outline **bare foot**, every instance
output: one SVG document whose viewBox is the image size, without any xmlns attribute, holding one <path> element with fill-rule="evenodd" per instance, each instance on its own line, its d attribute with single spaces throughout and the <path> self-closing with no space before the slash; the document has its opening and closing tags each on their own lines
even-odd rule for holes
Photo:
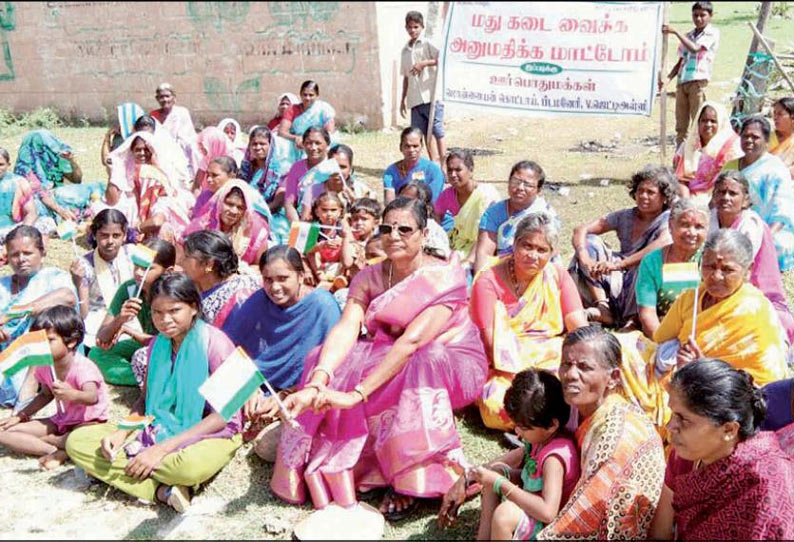
<svg viewBox="0 0 794 542">
<path fill-rule="evenodd" d="M 398 521 L 408 516 L 417 505 L 416 499 L 410 496 L 403 495 L 388 490 L 379 508 L 380 512 L 390 521 Z"/>
<path fill-rule="evenodd" d="M 58 450 L 51 454 L 46 455 L 39 458 L 39 464 L 42 469 L 47 470 L 52 470 L 57 468 L 64 464 L 69 459 L 68 456 L 64 450 Z"/>
</svg>

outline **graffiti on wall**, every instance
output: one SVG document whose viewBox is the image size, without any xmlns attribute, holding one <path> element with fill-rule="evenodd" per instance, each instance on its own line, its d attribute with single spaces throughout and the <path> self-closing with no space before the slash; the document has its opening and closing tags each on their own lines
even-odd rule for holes
<svg viewBox="0 0 794 542">
<path fill-rule="evenodd" d="M 3 68 L 0 72 L 0 81 L 14 80 L 16 76 L 7 33 L 16 29 L 15 9 L 11 2 L 3 2 L 0 12 L 0 47 L 2 47 L 3 64 Z"/>
</svg>

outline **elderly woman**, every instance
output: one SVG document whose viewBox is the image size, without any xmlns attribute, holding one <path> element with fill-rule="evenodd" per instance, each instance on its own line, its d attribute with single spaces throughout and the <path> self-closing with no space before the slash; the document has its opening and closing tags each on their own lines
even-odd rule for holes
<svg viewBox="0 0 794 542">
<path fill-rule="evenodd" d="M 749 280 L 751 284 L 761 290 L 774 306 L 787 335 L 790 344 L 794 343 L 794 319 L 789 308 L 777 259 L 772 232 L 760 216 L 751 209 L 749 182 L 740 172 L 733 170 L 724 172 L 719 176 L 715 185 L 713 199 L 714 207 L 711 212 L 710 233 L 722 228 L 730 228 L 744 233 L 752 243 L 753 259 Z"/>
<path fill-rule="evenodd" d="M 742 155 L 739 138 L 732 128 L 729 116 L 724 106 L 716 102 L 706 101 L 701 106 L 694 118 L 686 139 L 679 147 L 673 161 L 673 165 L 682 197 L 690 196 L 700 198 L 704 204 L 709 200 L 714 182 L 726 162 L 733 160 Z"/>
<path fill-rule="evenodd" d="M 518 372 L 528 368 L 536 368 L 556 371 L 559 366 L 564 332 L 588 325 L 575 284 L 566 269 L 549 261 L 556 250 L 558 231 L 549 217 L 543 214 L 528 214 L 518 225 L 515 232 L 513 253 L 495 265 L 480 272 L 473 285 L 470 306 L 472 319 L 480 331 L 490 363 L 489 378 L 478 403 L 483 421 L 487 427 L 505 430 L 513 426 L 504 408 L 504 395 Z"/>
<path fill-rule="evenodd" d="M 19 337 L 27 331 L 34 316 L 46 309 L 56 305 L 76 306 L 78 297 L 69 274 L 56 268 L 43 266 L 43 260 L 46 255 L 42 235 L 37 229 L 31 226 L 21 225 L 12 230 L 5 238 L 5 245 L 8 259 L 12 274 L 0 278 L 0 350 L 6 348 L 10 342 Z M 0 382 L 0 405 L 5 406 L 24 405 L 36 392 L 36 383 L 34 379 L 29 379 L 24 387 L 27 371 L 21 371 L 10 377 L 3 376 Z"/>
<path fill-rule="evenodd" d="M 449 152 L 446 158 L 447 176 L 450 186 L 442 191 L 434 206 L 436 218 L 449 233 L 451 249 L 455 251 L 464 263 L 473 265 L 476 254 L 475 249 L 479 232 L 479 222 L 485 210 L 499 198 L 493 185 L 478 183 L 474 177 L 474 162 L 472 154 L 467 150 Z"/>
<path fill-rule="evenodd" d="M 206 190 L 206 179 L 209 166 L 215 159 L 223 156 L 230 157 L 234 162 L 233 153 L 233 144 L 222 130 L 214 126 L 210 126 L 202 130 L 197 137 L 197 145 L 201 157 L 192 188 L 195 193 L 200 190 Z"/>
<path fill-rule="evenodd" d="M 129 414 L 152 416 L 152 422 L 129 442 L 132 431 L 109 423 L 86 426 L 72 432 L 66 443 L 66 450 L 73 462 L 91 476 L 143 501 L 166 503 L 182 513 L 190 504 L 190 491 L 216 474 L 231 460 L 240 444 L 241 415 L 238 411 L 227 421 L 206 402 L 199 389 L 233 352 L 235 347 L 223 332 L 202 320 L 199 291 L 191 280 L 182 274 L 168 274 L 159 278 L 151 287 L 152 318 L 159 334 L 147 346 L 148 361 L 144 388 L 140 397 Z"/>
<path fill-rule="evenodd" d="M 176 94 L 171 84 L 167 83 L 161 83 L 156 90 L 155 96 L 160 108 L 150 111 L 149 115 L 161 123 L 179 145 L 188 161 L 192 175 L 196 174 L 199 168 L 200 154 L 197 145 L 197 135 L 189 110 L 182 106 L 176 105 Z"/>
<path fill-rule="evenodd" d="M 705 540 L 765 540 L 794 538 L 794 461 L 781 446 L 775 433 L 757 432 L 767 412 L 762 392 L 754 387 L 752 377 L 718 359 L 700 359 L 675 372 L 670 385 L 670 406 L 674 414 L 668 425 L 674 450 L 669 459 L 663 492 L 650 536 L 660 539 Z"/>
<path fill-rule="evenodd" d="M 739 170 L 749 182 L 751 199 L 753 203 L 753 209 L 769 226 L 773 234 L 780 270 L 786 271 L 794 267 L 794 220 L 791 216 L 791 211 L 794 207 L 794 189 L 790 172 L 781 159 L 767 152 L 771 129 L 769 122 L 764 117 L 751 117 L 743 121 L 740 132 L 741 144 L 744 156 L 725 165 L 724 170 Z"/>
<path fill-rule="evenodd" d="M 533 161 L 520 161 L 511 168 L 508 183 L 508 198 L 490 205 L 482 215 L 479 224 L 479 232 L 475 250 L 474 273 L 478 272 L 489 263 L 494 255 L 501 257 L 511 254 L 517 224 L 526 216 L 533 213 L 544 213 L 552 217 L 556 227 L 560 228 L 560 222 L 555 211 L 540 194 L 545 180 L 545 174 L 540 165 Z"/>
<path fill-rule="evenodd" d="M 184 257 L 180 263 L 185 273 L 196 285 L 201 293 L 201 306 L 203 315 L 206 322 L 220 329 L 228 317 L 241 307 L 252 294 L 259 289 L 259 282 L 249 275 L 238 274 L 238 258 L 232 242 L 224 233 L 213 230 L 199 230 L 187 236 L 184 245 Z"/>
<path fill-rule="evenodd" d="M 794 179 L 794 97 L 786 97 L 778 100 L 773 104 L 773 110 L 774 132 L 770 141 L 770 153 L 781 159 L 788 168 Z"/>
<path fill-rule="evenodd" d="M 789 346 L 775 309 L 762 292 L 746 281 L 753 261 L 752 246 L 746 235 L 735 230 L 722 230 L 712 233 L 705 242 L 701 263 L 702 283 L 699 289 L 686 291 L 677 298 L 654 335 L 654 341 L 661 343 L 677 338 L 681 345 L 666 371 L 676 364 L 680 366 L 705 356 L 722 359 L 738 369 L 743 369 L 750 373 L 759 386 L 790 376 L 786 362 L 789 356 Z M 657 371 L 661 364 L 657 360 Z"/>
<path fill-rule="evenodd" d="M 176 240 L 189 221 L 189 211 L 196 199 L 178 184 L 168 163 L 161 160 L 163 154 L 155 137 L 149 132 L 141 131 L 133 134 L 115 151 L 111 153 L 112 171 L 106 194 L 107 204 L 112 208 L 116 208 L 125 214 L 130 226 L 140 232 L 140 237 L 151 237 L 164 236 L 171 240 Z"/>
<path fill-rule="evenodd" d="M 578 283 L 579 291 L 587 308 L 588 319 L 609 325 L 613 323 L 622 326 L 632 323 L 637 314 L 635 295 L 635 280 L 637 268 L 643 257 L 653 251 L 670 243 L 668 228 L 670 207 L 677 196 L 678 184 L 670 167 L 647 165 L 632 176 L 629 193 L 636 203 L 635 207 L 617 211 L 574 228 L 572 241 L 575 252 L 569 270 Z M 620 243 L 620 251 L 614 251 L 598 236 L 614 230 Z"/>
<path fill-rule="evenodd" d="M 645 539 L 656 509 L 662 489 L 665 469 L 663 447 L 659 435 L 647 417 L 618 393 L 620 385 L 621 346 L 613 335 L 599 327 L 590 326 L 577 329 L 568 334 L 563 343 L 559 374 L 566 403 L 577 409 L 580 419 L 575 434 L 580 450 L 582 475 L 571 496 L 556 518 L 538 534 L 538 539 L 611 539 Z"/>
<path fill-rule="evenodd" d="M 284 429 L 271 485 L 276 496 L 293 503 L 304 502 L 308 489 L 315 507 L 323 508 L 333 500 L 343 507 L 356 503 L 356 490 L 390 487 L 380 508 L 390 521 L 404 517 L 416 506 L 416 498 L 443 496 L 457 479 L 464 459 L 453 411 L 471 403 L 480 395 L 487 371 L 487 359 L 479 336 L 468 314 L 465 272 L 461 267 L 423 252 L 428 212 L 423 202 L 399 197 L 386 206 L 380 230 L 387 260 L 361 270 L 353 281 L 341 321 L 330 331 L 321 351 L 316 350 L 307 358 L 300 390 L 284 400 L 291 414 L 297 417 L 298 427 Z M 363 324 L 367 329 L 367 338 L 359 338 Z"/>
<path fill-rule="evenodd" d="M 690 283 L 681 281 L 669 272 L 676 268 L 671 264 L 694 263 L 699 266 L 700 258 L 700 250 L 706 238 L 709 226 L 709 209 L 692 198 L 685 198 L 677 201 L 671 208 L 669 218 L 669 229 L 672 243 L 647 254 L 641 261 L 637 275 L 635 291 L 639 322 L 645 335 L 650 338 L 658 328 L 662 319 L 681 292 L 692 287 Z"/>
<path fill-rule="evenodd" d="M 233 179 L 224 183 L 207 203 L 204 210 L 194 219 L 185 231 L 185 236 L 203 230 L 211 230 L 221 232 L 232 240 L 234 252 L 240 261 L 241 271 L 250 274 L 256 274 L 256 267 L 261 256 L 268 247 L 269 228 L 267 219 L 257 210 L 262 198 L 259 193 L 251 189 L 249 185 L 237 179 Z M 227 156 L 222 159 L 232 161 Z"/>
<path fill-rule="evenodd" d="M 246 146 L 243 140 L 241 126 L 234 118 L 224 118 L 217 124 L 217 128 L 221 130 L 227 137 L 231 145 L 231 155 L 235 160 L 238 166 L 240 166 L 244 157 Z"/>
</svg>

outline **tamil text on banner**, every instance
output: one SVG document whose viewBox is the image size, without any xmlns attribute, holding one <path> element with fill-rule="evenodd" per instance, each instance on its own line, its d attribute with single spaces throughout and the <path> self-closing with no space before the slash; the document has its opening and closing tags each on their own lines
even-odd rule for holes
<svg viewBox="0 0 794 542">
<path fill-rule="evenodd" d="M 443 39 L 440 94 L 443 101 L 467 106 L 508 109 L 513 113 L 553 115 L 558 113 L 600 115 L 630 115 L 649 116 L 656 88 L 658 59 L 661 41 L 661 3 L 559 2 L 453 2 L 448 13 Z"/>
</svg>

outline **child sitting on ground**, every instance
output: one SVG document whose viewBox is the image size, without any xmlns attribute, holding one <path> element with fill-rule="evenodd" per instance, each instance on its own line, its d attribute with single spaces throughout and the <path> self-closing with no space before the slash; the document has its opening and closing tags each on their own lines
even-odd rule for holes
<svg viewBox="0 0 794 542">
<path fill-rule="evenodd" d="M 16 414 L 0 421 L 0 445 L 16 452 L 40 457 L 39 463 L 42 468 L 49 469 L 57 468 L 68 459 L 65 449 L 66 440 L 70 432 L 80 426 L 107 421 L 109 409 L 108 390 L 100 372 L 93 362 L 75 351 L 84 338 L 84 326 L 77 313 L 70 307 L 58 305 L 39 313 L 32 322 L 30 331 L 45 330 L 55 366 L 38 366 L 31 369 L 37 382 L 41 385 L 41 390 L 30 403 Z M 56 414 L 47 418 L 29 419 L 50 403 L 54 398 L 56 402 Z"/>
<path fill-rule="evenodd" d="M 354 202 L 350 209 L 350 215 L 347 224 L 343 221 L 341 258 L 342 264 L 342 273 L 334 282 L 334 290 L 346 287 L 357 273 L 367 265 L 366 250 L 367 243 L 373 236 L 379 223 L 382 210 L 380 203 L 370 198 L 360 198 Z"/>
<path fill-rule="evenodd" d="M 342 224 L 344 217 L 343 203 L 336 193 L 326 192 L 312 202 L 312 219 L 321 226 L 317 242 L 306 255 L 307 263 L 311 271 L 317 286 L 330 290 L 334 280 L 342 271 Z"/>
<path fill-rule="evenodd" d="M 580 474 L 579 457 L 573 437 L 564 429 L 570 415 L 570 408 L 564 401 L 561 383 L 554 375 L 546 371 L 530 369 L 518 373 L 505 395 L 505 409 L 516 426 L 515 431 L 525 445 L 511 451 L 483 466 L 466 469 L 463 476 L 444 499 L 439 519 L 442 524 L 452 522 L 468 484 L 474 482 L 481 483 L 482 507 L 477 540 L 533 540 L 543 527 L 555 518 L 576 484 Z"/>
</svg>

